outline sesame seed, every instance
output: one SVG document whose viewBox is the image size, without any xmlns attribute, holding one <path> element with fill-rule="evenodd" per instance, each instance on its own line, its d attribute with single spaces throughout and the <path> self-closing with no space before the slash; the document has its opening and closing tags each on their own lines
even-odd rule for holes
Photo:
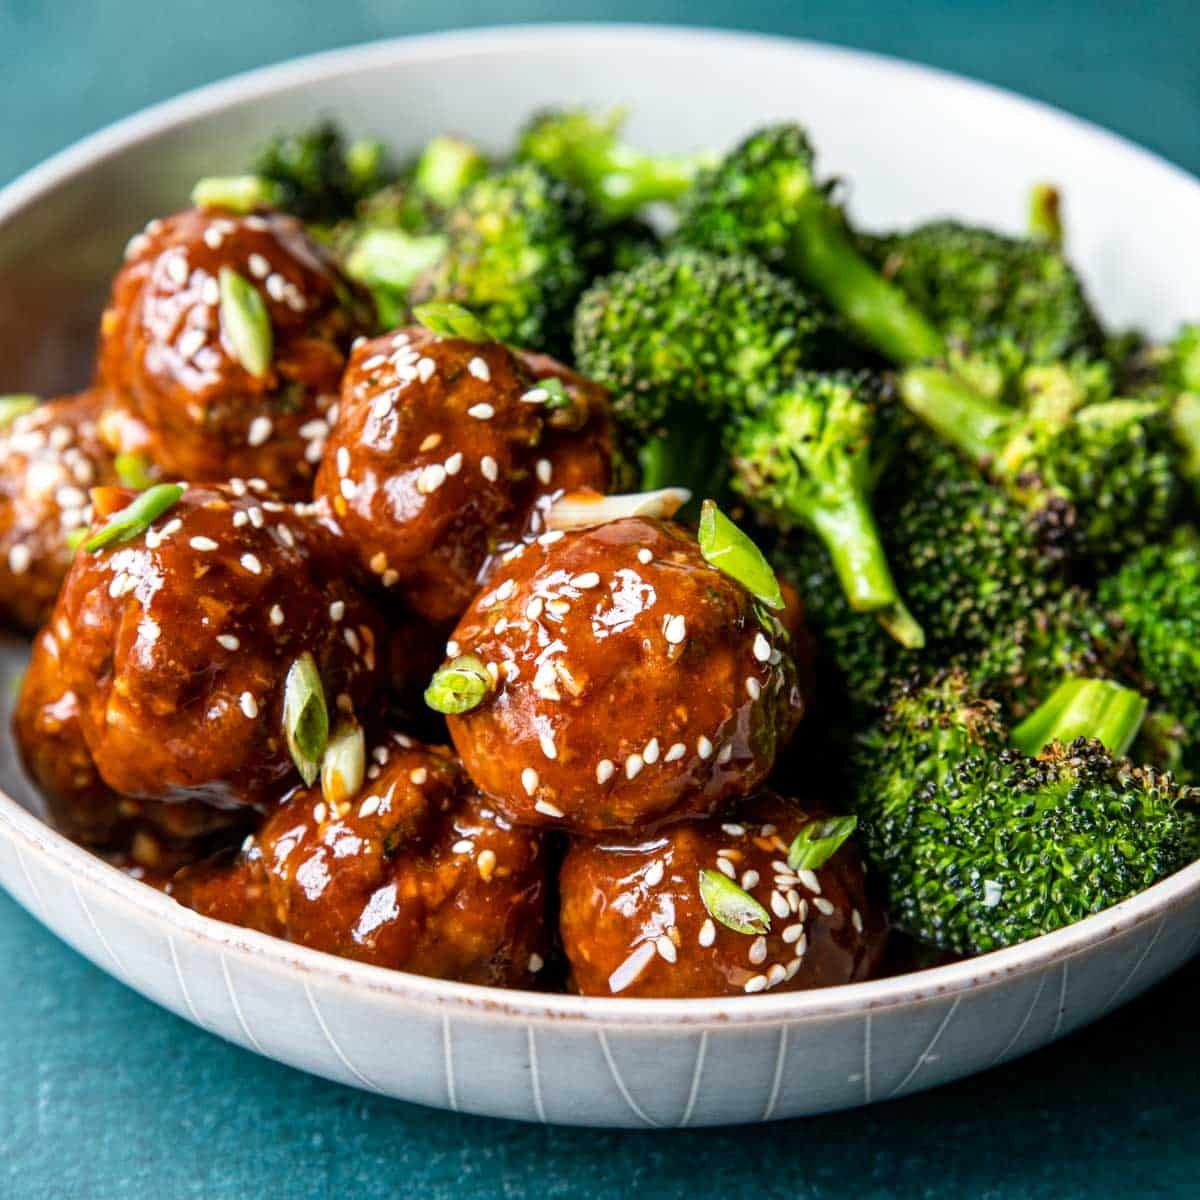
<svg viewBox="0 0 1200 1200">
<path fill-rule="evenodd" d="M 710 947 L 714 944 L 716 936 L 716 930 L 714 922 L 710 919 L 706 919 L 702 925 L 698 937 L 698 941 L 701 946 L 706 948 Z"/>
<path fill-rule="evenodd" d="M 675 614 L 667 617 L 663 627 L 664 636 L 669 643 L 675 645 L 681 644 L 686 638 L 686 618 L 681 614 Z"/>
<path fill-rule="evenodd" d="M 480 402 L 469 407 L 467 411 L 468 415 L 478 420 L 486 421 L 494 417 L 495 413 L 495 409 L 490 403 L 484 402 Z"/>
<path fill-rule="evenodd" d="M 732 879 L 736 879 L 736 869 L 733 864 L 729 859 L 720 856 L 717 860 L 718 868 L 727 876 Z"/>
<path fill-rule="evenodd" d="M 531 621 L 536 621 L 541 616 L 543 609 L 543 601 L 541 597 L 534 597 L 527 605 L 525 611 L 526 618 Z"/>
<path fill-rule="evenodd" d="M 638 561 L 644 565 L 647 565 L 653 561 L 653 553 L 648 548 L 640 548 L 637 553 Z"/>
<path fill-rule="evenodd" d="M 476 858 L 477 871 L 484 882 L 489 882 L 495 870 L 496 864 L 496 856 L 494 851 L 490 849 L 484 849 Z"/>
<path fill-rule="evenodd" d="M 521 783 L 527 795 L 532 796 L 537 789 L 539 782 L 537 771 L 530 767 L 526 767 L 522 772 L 521 777 Z"/>
<path fill-rule="evenodd" d="M 549 394 L 546 389 L 539 387 L 534 387 L 522 394 L 520 398 L 522 402 L 533 404 L 543 403 L 549 398 Z"/>
<path fill-rule="evenodd" d="M 790 945 L 797 942 L 804 932 L 804 925 L 801 923 L 793 923 L 784 928 L 781 935 L 784 943 Z"/>
<path fill-rule="evenodd" d="M 284 622 L 284 614 L 282 609 L 277 603 L 269 610 L 269 620 L 271 625 L 278 626 Z"/>
<path fill-rule="evenodd" d="M 758 974 L 751 977 L 744 985 L 744 992 L 750 994 L 758 993 L 766 989 L 768 983 L 766 975 Z"/>
<path fill-rule="evenodd" d="M 313 818 L 319 824 L 325 821 L 328 810 L 324 802 L 319 802 L 314 806 L 313 813 Z"/>
<path fill-rule="evenodd" d="M 438 447 L 443 439 L 441 434 L 435 432 L 427 435 L 420 444 L 418 448 L 420 452 L 428 452 Z"/>
<path fill-rule="evenodd" d="M 386 588 L 394 586 L 399 579 L 399 573 L 394 569 L 388 569 L 383 574 L 381 578 L 382 585 Z"/>
<path fill-rule="evenodd" d="M 615 771 L 615 767 L 612 761 L 606 758 L 599 761 L 596 767 L 595 775 L 597 783 L 603 785 L 611 779 Z"/>
<path fill-rule="evenodd" d="M 851 916 L 851 922 L 856 932 L 863 933 L 863 920 L 861 914 L 858 909 L 853 909 Z"/>
<path fill-rule="evenodd" d="M 176 254 L 169 256 L 166 262 L 166 272 L 170 281 L 177 286 L 182 287 L 187 283 L 189 272 L 187 261 L 183 256 Z"/>
<path fill-rule="evenodd" d="M 369 563 L 369 568 L 375 574 L 381 574 L 388 568 L 388 559 L 384 552 L 380 551 L 371 556 Z"/>
<path fill-rule="evenodd" d="M 443 485 L 447 476 L 445 469 L 440 463 L 428 464 L 421 471 L 418 479 L 417 490 L 424 494 L 429 494 L 435 491 Z"/>
<path fill-rule="evenodd" d="M 490 370 L 486 362 L 480 356 L 475 356 L 468 362 L 468 372 L 474 377 L 484 381 L 490 381 Z"/>
<path fill-rule="evenodd" d="M 834 905 L 827 899 L 823 897 L 816 897 L 813 902 L 818 911 L 824 915 L 829 916 L 833 914 L 834 910 Z"/>
<path fill-rule="evenodd" d="M 716 760 L 719 765 L 725 765 L 731 760 L 733 752 L 733 746 L 732 742 L 727 742 L 721 747 Z"/>
<path fill-rule="evenodd" d="M 654 887 L 658 885 L 663 879 L 665 870 L 662 860 L 655 860 L 647 870 L 644 876 L 644 880 L 647 886 Z"/>
<path fill-rule="evenodd" d="M 743 873 L 740 883 L 742 888 L 748 891 L 758 884 L 760 877 L 759 872 L 753 869 L 749 869 Z"/>
<path fill-rule="evenodd" d="M 248 510 L 246 514 L 251 524 L 254 528 L 261 529 L 265 526 L 265 519 L 263 511 L 260 507 L 254 506 Z M 240 511 L 234 516 L 242 515 Z"/>
<path fill-rule="evenodd" d="M 228 634 L 222 634 L 217 636 L 216 640 L 222 647 L 231 652 L 239 649 L 240 645 L 240 641 L 236 636 Z"/>
<path fill-rule="evenodd" d="M 343 498 L 347 500 L 353 500 L 357 493 L 357 485 L 352 479 L 344 478 L 340 481 L 339 488 L 340 492 Z"/>
<path fill-rule="evenodd" d="M 436 364 L 435 360 L 427 356 L 422 356 L 417 362 L 416 366 L 418 377 L 422 382 L 427 382 L 433 375 L 436 371 Z"/>
<path fill-rule="evenodd" d="M 696 747 L 698 756 L 703 760 L 707 760 L 713 754 L 713 746 L 710 740 L 705 736 L 702 735 L 698 738 Z"/>
<path fill-rule="evenodd" d="M 822 889 L 817 875 L 811 869 L 805 868 L 801 868 L 796 873 L 800 882 L 812 893 L 819 895 Z"/>
<path fill-rule="evenodd" d="M 455 640 L 449 640 L 446 644 L 445 652 L 448 657 L 457 657 L 460 652 L 460 644 Z"/>
<path fill-rule="evenodd" d="M 544 968 L 544 959 L 538 953 L 533 953 L 529 956 L 528 963 L 528 969 L 531 974 L 537 974 Z"/>
<path fill-rule="evenodd" d="M 646 764 L 655 764 L 658 760 L 660 751 L 658 739 L 653 737 L 646 745 L 642 753 L 642 758 Z"/>
<path fill-rule="evenodd" d="M 190 548 L 200 552 L 210 552 L 218 549 L 218 544 L 210 538 L 202 536 L 194 536 L 189 541 Z"/>
<path fill-rule="evenodd" d="M 428 776 L 428 770 L 424 767 L 418 767 L 410 771 L 409 778 L 412 783 L 417 786 L 421 786 L 426 783 Z"/>
<path fill-rule="evenodd" d="M 473 854 L 474 850 L 474 842 L 468 839 L 461 839 L 453 844 L 452 848 L 452 853 L 459 854 Z"/>
<path fill-rule="evenodd" d="M 753 654 L 756 659 L 761 662 L 766 662 L 770 657 L 771 649 L 770 644 L 762 633 L 758 631 L 753 644 Z"/>
<path fill-rule="evenodd" d="M 495 594 L 498 601 L 505 601 L 511 598 L 517 590 L 517 586 L 514 580 L 510 578 L 503 581 L 497 589 Z"/>
<path fill-rule="evenodd" d="M 761 686 L 758 680 L 753 677 L 747 677 L 745 681 L 745 688 L 747 693 L 752 701 L 757 701 L 761 694 Z"/>
<path fill-rule="evenodd" d="M 563 530 L 551 530 L 540 535 L 537 539 L 538 543 L 543 546 L 548 546 L 560 541 L 565 535 Z"/>
<path fill-rule="evenodd" d="M 684 743 L 680 742 L 676 742 L 667 750 L 663 760 L 666 763 L 674 762 L 682 758 L 686 752 L 686 747 Z"/>
<path fill-rule="evenodd" d="M 463 454 L 460 452 L 456 452 L 445 460 L 444 467 L 447 475 L 454 476 L 460 472 L 463 464 Z"/>
<path fill-rule="evenodd" d="M 534 806 L 536 811 L 544 815 L 557 819 L 561 819 L 564 815 L 561 809 L 554 805 L 544 800 L 539 799 Z"/>
<path fill-rule="evenodd" d="M 767 973 L 768 983 L 768 987 L 773 987 L 784 981 L 786 977 L 786 969 L 781 963 L 774 963 L 769 969 Z"/>
<path fill-rule="evenodd" d="M 722 831 L 729 836 L 734 837 L 740 837 L 744 836 L 746 831 L 743 825 L 735 823 L 726 823 L 721 826 Z"/>
<path fill-rule="evenodd" d="M 643 768 L 644 763 L 642 757 L 636 753 L 632 753 L 625 759 L 625 772 L 627 779 L 632 780 L 640 773 Z"/>
<path fill-rule="evenodd" d="M 358 654 L 360 650 L 360 642 L 357 633 L 352 628 L 347 628 L 343 630 L 343 639 L 352 652 Z"/>
<path fill-rule="evenodd" d="M 260 560 L 254 555 L 250 553 L 241 555 L 240 562 L 244 569 L 253 574 L 258 575 L 262 573 L 262 566 Z"/>
<path fill-rule="evenodd" d="M 201 286 L 200 297 L 204 304 L 211 307 L 216 307 L 219 303 L 220 297 L 220 293 L 218 281 L 214 278 L 210 276 L 204 280 Z"/>
<path fill-rule="evenodd" d="M 246 691 L 240 695 L 239 703 L 241 710 L 248 719 L 255 719 L 258 714 L 258 705 L 253 695 L 250 692 Z"/>
<path fill-rule="evenodd" d="M 547 733 L 542 733 L 539 737 L 539 742 L 542 752 L 547 759 L 554 760 L 557 758 L 557 749 L 552 736 Z"/>
<path fill-rule="evenodd" d="M 15 575 L 25 574 L 32 562 L 32 552 L 27 544 L 17 543 L 10 548 L 8 556 L 8 563 L 11 573 Z"/>
<path fill-rule="evenodd" d="M 766 960 L 767 952 L 767 947 L 765 937 L 761 936 L 755 938 L 750 947 L 748 953 L 749 962 L 753 965 L 759 965 Z"/>
<path fill-rule="evenodd" d="M 480 461 L 480 469 L 483 476 L 490 482 L 496 482 L 499 473 L 496 461 L 491 455 L 484 455 Z"/>
<path fill-rule="evenodd" d="M 587 590 L 598 586 L 600 579 L 600 575 L 593 571 L 579 574 L 572 579 L 572 585 L 578 589 Z"/>
<path fill-rule="evenodd" d="M 345 612 L 345 603 L 341 600 L 334 600 L 330 605 L 328 610 L 330 619 L 335 622 L 339 622 L 343 619 Z"/>
<path fill-rule="evenodd" d="M 550 484 L 552 477 L 552 464 L 548 459 L 542 458 L 537 461 L 535 469 L 538 480 L 543 484 Z"/>
<path fill-rule="evenodd" d="M 788 902 L 783 894 L 776 890 L 771 892 L 770 905 L 773 913 L 779 918 L 784 919 L 790 915 L 790 910 Z"/>
<path fill-rule="evenodd" d="M 207 339 L 205 330 L 197 328 L 189 328 L 180 338 L 178 344 L 179 353 L 185 359 L 192 359 L 205 344 Z"/>
<path fill-rule="evenodd" d="M 359 808 L 358 813 L 360 818 L 367 818 L 373 815 L 378 811 L 380 804 L 380 796 L 372 794 L 365 798 Z"/>
<path fill-rule="evenodd" d="M 248 264 L 251 274 L 258 278 L 265 278 L 270 272 L 270 265 L 267 259 L 259 253 L 253 253 L 249 255 Z"/>
<path fill-rule="evenodd" d="M 654 944 L 657 952 L 666 962 L 674 964 L 677 960 L 677 953 L 676 948 L 670 938 L 663 934 L 656 938 Z"/>
<path fill-rule="evenodd" d="M 657 953 L 653 942 L 643 942 L 613 971 L 608 980 L 611 994 L 618 994 L 633 984 Z"/>
<path fill-rule="evenodd" d="M 247 436 L 247 442 L 250 447 L 257 447 L 263 445 L 271 436 L 273 429 L 273 424 L 270 418 L 265 416 L 257 416 L 250 424 Z"/>
</svg>

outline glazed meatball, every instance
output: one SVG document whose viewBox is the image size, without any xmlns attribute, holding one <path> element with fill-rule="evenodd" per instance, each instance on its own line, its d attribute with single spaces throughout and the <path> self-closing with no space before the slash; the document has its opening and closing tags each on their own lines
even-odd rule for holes
<svg viewBox="0 0 1200 1200">
<path fill-rule="evenodd" d="M 86 527 L 90 516 L 89 488 L 115 482 L 113 457 L 98 438 L 98 423 L 105 408 L 105 396 L 94 391 L 47 402 L 14 420 L 0 435 L 0 610 L 12 624 L 31 630 L 45 622 L 73 556 L 71 541 Z"/>
<path fill-rule="evenodd" d="M 339 272 L 329 254 L 312 240 L 295 218 L 273 213 L 235 215 L 216 210 L 190 210 L 153 222 L 131 241 L 101 323 L 99 375 L 146 430 L 151 457 L 166 472 L 200 482 L 235 476 L 261 478 L 294 499 L 307 497 L 328 429 L 325 414 L 334 403 L 351 341 L 369 331 L 373 316 L 369 300 Z M 260 298 L 267 319 L 269 360 L 260 364 L 245 350 L 245 324 L 222 298 L 222 271 L 232 272 Z"/>
<path fill-rule="evenodd" d="M 317 790 L 297 790 L 275 812 L 231 864 L 195 868 L 178 875 L 170 890 L 181 903 L 209 916 L 283 937 L 290 941 L 349 958 L 424 975 L 497 986 L 533 986 L 546 954 L 546 864 L 538 834 L 513 829 L 482 801 L 447 748 L 421 746 L 398 734 L 372 752 L 374 775 L 353 800 L 331 806 Z"/>
<path fill-rule="evenodd" d="M 860 858 L 852 843 L 846 841 L 819 870 L 790 870 L 786 862 L 791 841 L 807 823 L 823 816 L 771 793 L 747 801 L 735 821 L 708 820 L 680 825 L 659 836 L 619 842 L 575 843 L 566 855 L 560 875 L 562 940 L 575 987 L 581 994 L 653 997 L 699 997 L 824 987 L 868 979 L 882 958 L 886 931 L 883 915 L 867 900 Z M 710 913 L 699 891 L 701 870 L 718 871 L 760 904 L 764 932 L 739 932 Z M 717 902 L 716 913 L 740 915 L 739 909 Z"/>
<path fill-rule="evenodd" d="M 382 671 L 376 651 L 382 636 L 374 609 L 358 592 L 335 539 L 303 511 L 236 483 L 229 486 L 192 486 L 142 534 L 89 554 L 85 543 L 65 582 L 49 626 L 58 640 L 64 681 L 77 697 L 83 735 L 102 780 L 124 796 L 166 801 L 196 799 L 223 807 L 261 805 L 295 774 L 281 723 L 286 680 L 291 665 L 306 652 L 314 658 L 332 721 L 336 707 L 364 711 Z M 97 490 L 97 528 L 133 495 L 120 489 Z"/>
<path fill-rule="evenodd" d="M 214 851 L 220 841 L 237 833 L 242 817 L 196 802 L 165 804 L 119 796 L 104 784 L 97 773 L 80 728 L 78 698 L 64 683 L 64 665 L 56 636 L 48 627 L 35 639 L 31 663 L 23 678 L 14 719 L 14 733 L 27 773 L 39 789 L 55 827 L 68 836 L 92 848 L 124 856 L 143 869 L 153 871 L 172 870 Z"/>
<path fill-rule="evenodd" d="M 542 356 L 518 357 L 502 345 L 441 338 L 420 326 L 359 345 L 344 379 L 338 414 L 317 479 L 316 494 L 327 504 L 361 560 L 388 588 L 396 588 L 415 612 L 435 624 L 455 621 L 475 593 L 481 568 L 495 547 L 517 539 L 540 499 L 570 487 L 607 488 L 611 463 L 605 393 Z M 570 380 L 560 394 L 539 385 L 539 379 Z"/>
<path fill-rule="evenodd" d="M 694 537 L 678 526 L 648 518 L 628 518 L 585 530 L 548 532 L 509 553 L 454 630 L 448 656 L 474 656 L 495 680 L 479 706 L 449 718 L 450 733 L 472 779 L 512 821 L 592 834 L 646 827 L 712 812 L 724 801 L 762 783 L 804 707 L 782 624 L 769 617 L 761 624 L 750 592 L 705 561 Z"/>
</svg>

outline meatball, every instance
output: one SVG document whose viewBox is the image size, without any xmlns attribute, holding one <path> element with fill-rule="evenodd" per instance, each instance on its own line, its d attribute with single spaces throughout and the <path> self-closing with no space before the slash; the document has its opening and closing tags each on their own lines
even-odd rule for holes
<svg viewBox="0 0 1200 1200">
<path fill-rule="evenodd" d="M 694 537 L 678 526 L 647 518 L 627 518 L 585 530 L 548 532 L 510 552 L 454 630 L 448 654 L 476 657 L 495 681 L 478 707 L 448 718 L 451 735 L 472 779 L 512 821 L 586 834 L 641 828 L 703 814 L 762 783 L 804 707 L 782 624 L 769 617 L 761 624 L 750 592 L 706 562 Z"/>
<path fill-rule="evenodd" d="M 260 806 L 294 774 L 282 720 L 286 678 L 293 663 L 306 652 L 314 658 L 328 706 L 364 711 L 383 669 L 375 649 L 383 638 L 373 606 L 357 591 L 335 538 L 303 511 L 236 483 L 226 486 L 192 486 L 142 534 L 92 554 L 81 550 L 65 582 L 50 623 L 60 649 L 64 683 L 77 697 L 81 730 L 102 780 L 122 795 L 164 801 L 198 799 L 221 807 Z M 93 492 L 101 521 L 132 497 L 120 488 Z"/>
<path fill-rule="evenodd" d="M 317 790 L 298 790 L 285 800 L 231 864 L 196 867 L 177 876 L 170 890 L 181 903 L 206 915 L 283 937 L 290 941 L 349 958 L 424 975 L 497 986 L 532 986 L 542 967 L 547 948 L 545 858 L 538 834 L 514 829 L 484 804 L 447 748 L 421 746 L 398 734 L 373 750 L 374 776 L 352 801 L 330 805 Z"/>
<path fill-rule="evenodd" d="M 54 825 L 67 836 L 95 849 L 125 855 L 144 870 L 173 870 L 216 849 L 219 842 L 236 833 L 242 816 L 195 802 L 165 804 L 119 796 L 104 784 L 97 773 L 80 728 L 78 698 L 64 683 L 64 666 L 56 635 L 47 627 L 35 639 L 31 663 L 23 679 L 14 719 L 14 735 L 28 774 L 39 789 Z"/>
<path fill-rule="evenodd" d="M 574 843 L 561 868 L 561 936 L 575 988 L 582 994 L 654 997 L 697 997 L 825 987 L 866 979 L 879 966 L 887 932 L 883 915 L 868 901 L 860 858 L 852 843 L 846 842 L 817 870 L 790 870 L 786 862 L 791 841 L 807 823 L 824 816 L 769 792 L 745 802 L 736 822 L 714 819 L 677 826 L 659 836 L 622 842 Z M 700 871 L 719 871 L 724 879 L 737 884 L 761 906 L 759 931 L 739 932 L 710 914 L 700 893 Z"/>
<path fill-rule="evenodd" d="M 201 481 L 236 477 L 259 478 L 295 499 L 307 497 L 328 429 L 325 414 L 334 403 L 351 341 L 369 330 L 374 315 L 366 295 L 341 275 L 329 254 L 309 237 L 297 219 L 279 214 L 234 215 L 217 210 L 189 210 L 152 223 L 132 240 L 102 320 L 98 372 L 145 428 L 152 459 L 167 473 Z M 245 323 L 222 298 L 222 272 L 233 272 L 262 302 L 267 320 L 269 361 L 259 365 L 245 349 Z"/>
<path fill-rule="evenodd" d="M 73 556 L 72 539 L 86 527 L 90 516 L 89 487 L 115 482 L 113 458 L 97 434 L 106 399 L 100 392 L 86 392 L 41 404 L 32 411 L 16 418 L 0 435 L 0 610 L 11 623 L 30 631 L 45 622 Z"/>
<path fill-rule="evenodd" d="M 396 587 L 414 611 L 432 623 L 446 625 L 459 617 L 477 588 L 480 571 L 492 550 L 522 534 L 538 501 L 566 488 L 589 486 L 602 491 L 609 485 L 610 453 L 606 398 L 602 390 L 541 356 L 518 356 L 502 345 L 441 338 L 420 326 L 365 343 L 356 348 L 345 376 L 338 413 L 317 478 L 315 494 L 327 504 L 363 563 L 388 587 Z M 539 380 L 571 381 L 557 390 L 539 386 Z"/>
</svg>

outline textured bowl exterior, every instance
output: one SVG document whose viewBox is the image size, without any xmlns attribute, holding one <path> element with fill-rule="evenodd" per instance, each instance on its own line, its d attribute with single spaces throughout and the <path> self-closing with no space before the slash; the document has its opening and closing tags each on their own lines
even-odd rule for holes
<svg viewBox="0 0 1200 1200">
<path fill-rule="evenodd" d="M 946 213 L 1019 228 L 1027 180 L 1053 178 L 1066 190 L 1071 241 L 1106 318 L 1163 331 L 1200 309 L 1200 246 L 1172 243 L 1161 230 L 1196 227 L 1200 186 L 1177 170 L 1110 135 L 1029 102 L 945 75 L 866 55 L 774 39 L 670 29 L 571 26 L 494 31 L 405 40 L 322 56 L 243 77 L 149 111 L 81 143 L 0 192 L 0 378 L 6 390 L 64 391 L 83 382 L 106 284 L 126 238 L 150 216 L 181 206 L 196 175 L 228 169 L 266 134 L 320 114 L 336 114 L 352 129 L 389 136 L 400 151 L 447 127 L 464 130 L 499 148 L 528 109 L 559 99 L 634 105 L 634 136 L 664 148 L 728 142 L 758 121 L 797 116 L 812 127 L 828 169 L 854 178 L 853 209 L 867 225 L 899 224 Z M 31 913 L 97 965 L 180 1016 L 253 1051 L 346 1084 L 429 1105 L 508 1118 L 601 1126 L 662 1127 L 750 1122 L 840 1109 L 907 1094 L 1007 1061 L 1069 1032 L 1132 998 L 1190 958 L 1200 939 L 1200 864 L 1074 927 L 1010 950 L 914 975 L 816 992 L 698 1001 L 626 1001 L 501 992 L 357 965 L 202 918 L 113 870 L 46 828 L 5 734 L 0 751 L 0 883 Z M 0 695 L 7 706 L 26 650 L 16 642 L 0 645 Z"/>
</svg>

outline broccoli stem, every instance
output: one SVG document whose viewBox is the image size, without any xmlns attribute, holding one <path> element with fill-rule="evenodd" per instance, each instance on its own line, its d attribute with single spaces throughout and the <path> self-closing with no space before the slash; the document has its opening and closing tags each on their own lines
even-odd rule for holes
<svg viewBox="0 0 1200 1200">
<path fill-rule="evenodd" d="M 1115 756 L 1123 756 L 1138 733 L 1147 709 L 1147 702 L 1138 693 L 1107 680 L 1068 678 L 1031 714 L 1012 730 L 1012 742 L 1023 754 L 1036 755 L 1052 742 L 1068 745 L 1078 737 L 1097 739 Z"/>
<path fill-rule="evenodd" d="M 855 611 L 872 613 L 895 639 L 908 648 L 919 648 L 924 645 L 924 632 L 904 606 L 890 571 L 872 512 L 865 498 L 853 495 L 838 505 L 821 505 L 808 512 L 809 522 L 826 547 L 849 603 Z"/>
<path fill-rule="evenodd" d="M 1031 237 L 1043 240 L 1058 248 L 1063 245 L 1064 233 L 1061 208 L 1061 197 L 1057 187 L 1048 183 L 1038 183 L 1031 188 L 1029 208 L 1029 230 Z"/>
<path fill-rule="evenodd" d="M 938 367 L 921 366 L 908 368 L 900 377 L 900 394 L 907 408 L 926 423 L 942 438 L 959 449 L 980 465 L 987 465 L 1003 448 L 1013 423 L 1013 410 L 982 395 L 950 371 Z"/>
<path fill-rule="evenodd" d="M 806 205 L 797 215 L 790 244 L 792 269 L 823 294 L 862 336 L 894 362 L 908 364 L 940 356 L 946 351 L 942 336 L 896 286 L 884 279 L 860 254 L 847 235 L 841 223 L 822 197 L 818 203 Z"/>
</svg>

